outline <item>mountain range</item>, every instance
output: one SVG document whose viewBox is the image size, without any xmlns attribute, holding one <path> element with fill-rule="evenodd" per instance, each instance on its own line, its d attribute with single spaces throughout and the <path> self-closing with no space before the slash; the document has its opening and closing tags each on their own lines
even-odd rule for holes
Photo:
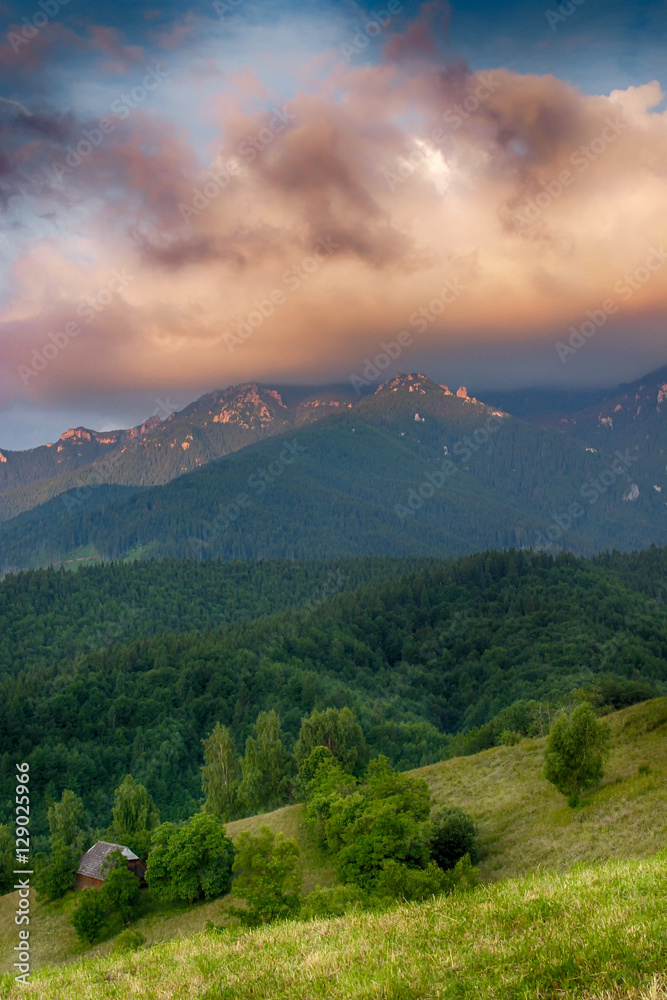
<svg viewBox="0 0 667 1000">
<path fill-rule="evenodd" d="M 350 386 L 328 387 L 313 395 L 313 390 L 288 387 L 280 390 L 252 384 L 244 384 L 204 395 L 178 412 L 173 412 L 164 419 L 154 415 L 141 425 L 128 430 L 96 431 L 85 427 L 69 428 L 56 442 L 25 451 L 0 450 L 0 520 L 6 520 L 69 490 L 102 483 L 141 486 L 158 485 L 265 438 L 304 424 L 333 409 L 351 405 L 357 398 Z"/>
<path fill-rule="evenodd" d="M 633 549 L 666 542 L 667 486 L 665 482 L 667 367 L 631 384 L 606 392 L 545 397 L 541 411 L 538 392 L 494 394 L 482 403 L 461 387 L 455 392 L 419 373 L 397 375 L 360 399 L 348 385 L 323 388 L 269 387 L 251 383 L 209 393 L 163 420 L 156 416 L 134 429 L 104 432 L 72 427 L 56 443 L 23 452 L 0 451 L 0 566 L 2 572 L 51 563 L 133 557 L 332 558 L 350 555 L 459 555 L 484 548 L 516 546 L 591 553 L 604 548 Z"/>
</svg>

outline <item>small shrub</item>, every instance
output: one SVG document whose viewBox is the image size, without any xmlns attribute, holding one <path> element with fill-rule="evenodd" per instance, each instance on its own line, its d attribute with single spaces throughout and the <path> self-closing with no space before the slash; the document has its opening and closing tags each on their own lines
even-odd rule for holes
<svg viewBox="0 0 667 1000">
<path fill-rule="evenodd" d="M 307 920 L 342 916 L 353 908 L 362 906 L 364 902 L 364 895 L 358 886 L 349 884 L 325 888 L 318 887 L 306 896 L 302 902 L 300 915 L 303 920 Z"/>
<path fill-rule="evenodd" d="M 473 820 L 464 810 L 458 807 L 443 807 L 436 814 L 432 822 L 431 843 L 431 854 L 433 859 L 439 867 L 445 870 L 453 868 L 460 859 L 467 854 L 474 865 L 477 858 L 477 849 L 476 845 L 477 829 Z"/>
<path fill-rule="evenodd" d="M 646 763 L 644 763 L 638 766 L 638 775 L 649 775 L 651 772 L 651 766 Z"/>
<path fill-rule="evenodd" d="M 233 894 L 247 902 L 247 909 L 234 908 L 231 912 L 247 925 L 255 926 L 275 920 L 293 918 L 299 913 L 301 878 L 299 867 L 299 847 L 293 838 L 286 839 L 281 832 L 276 836 L 268 826 L 262 826 L 257 834 L 247 831 L 240 833 L 235 843 L 236 853 L 233 869 L 236 877 L 233 883 Z"/>
<path fill-rule="evenodd" d="M 506 729 L 501 733 L 501 743 L 505 746 L 513 746 L 518 744 L 522 740 L 522 735 L 517 731 Z"/>
<path fill-rule="evenodd" d="M 127 928 L 120 933 L 116 939 L 113 951 L 116 953 L 138 950 L 145 942 L 145 937 L 139 930 Z"/>
<path fill-rule="evenodd" d="M 457 862 L 453 869 L 446 873 L 450 881 L 447 891 L 452 893 L 455 892 L 468 892 L 475 888 L 480 882 L 480 876 L 479 869 L 473 865 L 470 855 L 466 854 Z"/>
<path fill-rule="evenodd" d="M 407 902 L 420 901 L 438 895 L 469 891 L 477 885 L 479 880 L 479 871 L 471 864 L 470 857 L 467 853 L 450 869 L 446 871 L 431 861 L 425 869 L 409 868 L 390 859 L 385 862 L 382 873 L 376 882 L 377 895 L 389 899 L 400 899 Z"/>
<path fill-rule="evenodd" d="M 91 945 L 99 935 L 109 915 L 108 903 L 101 891 L 94 889 L 86 889 L 81 892 L 78 904 L 72 915 L 72 923 L 78 937 Z"/>
<path fill-rule="evenodd" d="M 385 863 L 376 883 L 376 891 L 378 896 L 407 901 L 418 901 L 444 893 L 448 887 L 447 873 L 432 861 L 423 869 L 411 868 L 392 859 L 388 859 Z"/>
<path fill-rule="evenodd" d="M 105 876 L 105 880 L 100 892 L 105 898 L 108 904 L 108 909 L 112 912 L 117 912 L 121 917 L 124 923 L 129 923 L 134 909 L 138 903 L 141 890 L 139 878 L 129 870 L 125 859 L 120 851 L 116 850 L 107 856 L 102 866 L 102 871 Z"/>
</svg>

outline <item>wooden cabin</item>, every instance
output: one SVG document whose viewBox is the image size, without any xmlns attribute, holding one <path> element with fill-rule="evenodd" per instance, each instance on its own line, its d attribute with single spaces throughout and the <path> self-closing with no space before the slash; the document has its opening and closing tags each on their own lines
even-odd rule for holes
<svg viewBox="0 0 667 1000">
<path fill-rule="evenodd" d="M 103 866 L 108 855 L 115 851 L 119 850 L 127 860 L 127 866 L 143 883 L 146 870 L 145 864 L 126 846 L 104 841 L 99 841 L 80 858 L 75 880 L 75 888 L 79 890 L 87 888 L 100 888 L 104 883 L 107 873 L 103 871 Z"/>
</svg>

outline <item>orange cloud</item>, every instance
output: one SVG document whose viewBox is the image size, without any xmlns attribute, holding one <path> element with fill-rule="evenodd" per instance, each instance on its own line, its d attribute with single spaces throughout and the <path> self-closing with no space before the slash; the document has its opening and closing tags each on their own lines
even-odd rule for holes
<svg viewBox="0 0 667 1000">
<path fill-rule="evenodd" d="M 254 115 L 243 110 L 243 86 L 256 98 L 256 80 L 238 76 L 239 100 L 218 105 L 219 147 L 204 170 L 198 164 L 186 136 L 140 110 L 63 183 L 74 186 L 91 211 L 87 239 L 71 238 L 27 252 L 14 263 L 11 297 L 0 330 L 8 371 L 15 372 L 79 306 L 81 298 L 105 287 L 113 270 L 125 267 L 134 278 L 35 379 L 7 379 L 10 393 L 54 396 L 83 386 L 216 385 L 253 378 L 344 377 L 403 328 L 418 336 L 421 349 L 434 353 L 473 345 L 536 344 L 563 338 L 569 326 L 612 295 L 620 305 L 610 324 L 655 339 L 655 314 L 667 303 L 667 266 L 658 268 L 626 299 L 614 288 L 662 246 L 667 205 L 667 114 L 653 111 L 663 97 L 657 84 L 590 97 L 552 76 L 523 76 L 504 70 L 472 74 L 462 64 L 443 70 L 389 66 L 345 68 L 339 65 L 317 93 L 298 93 L 291 102 Z M 466 288 L 424 325 L 421 311 L 439 296 L 447 280 Z"/>
</svg>

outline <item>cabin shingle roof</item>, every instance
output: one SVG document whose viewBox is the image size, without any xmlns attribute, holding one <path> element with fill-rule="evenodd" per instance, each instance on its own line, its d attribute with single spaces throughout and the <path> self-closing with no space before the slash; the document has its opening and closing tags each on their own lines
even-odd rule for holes
<svg viewBox="0 0 667 1000">
<path fill-rule="evenodd" d="M 102 866 L 107 856 L 115 850 L 120 850 L 128 861 L 138 860 L 138 856 L 135 854 L 126 846 L 104 841 L 99 841 L 80 858 L 77 874 L 79 874 L 104 881 L 106 877 L 106 873 L 102 874 Z"/>
</svg>

